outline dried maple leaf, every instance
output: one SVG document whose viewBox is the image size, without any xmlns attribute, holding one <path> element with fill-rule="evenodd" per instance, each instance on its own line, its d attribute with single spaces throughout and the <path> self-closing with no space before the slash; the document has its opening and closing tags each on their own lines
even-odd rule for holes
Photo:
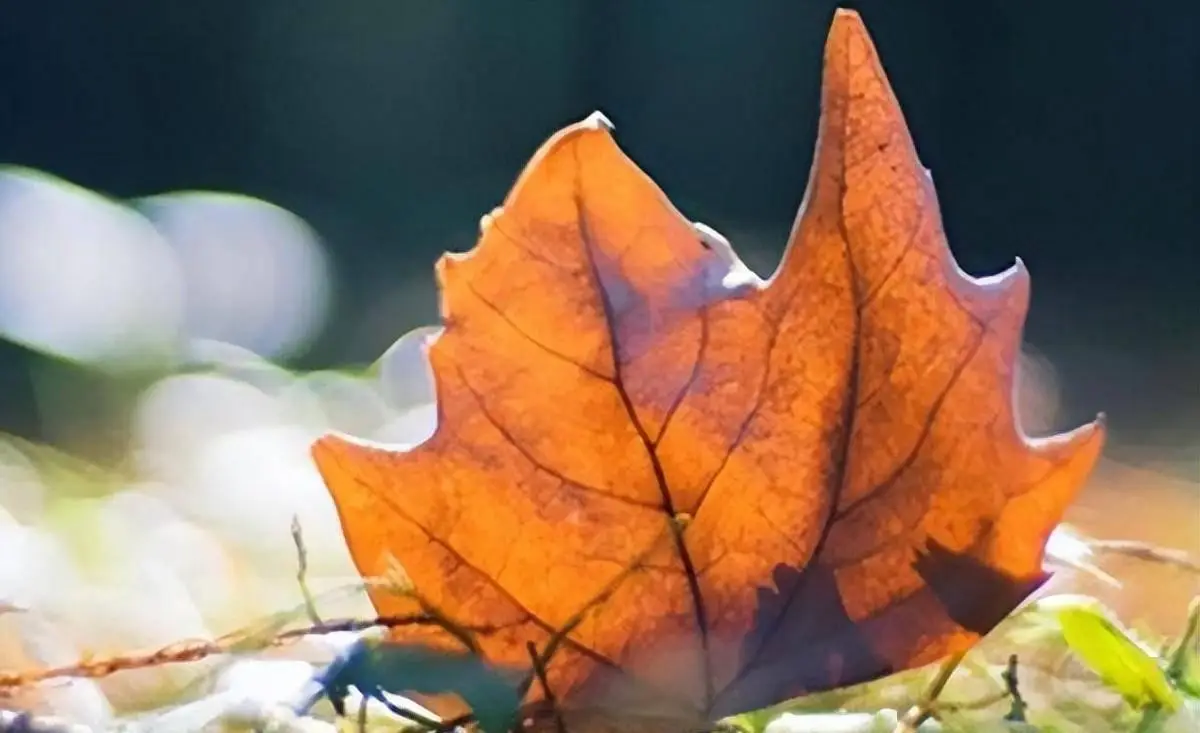
<svg viewBox="0 0 1200 733">
<path fill-rule="evenodd" d="M 711 719 L 928 663 L 971 645 L 1041 583 L 1044 541 L 1095 462 L 1103 440 L 1100 422 L 1057 437 L 1033 440 L 1021 433 L 1013 406 L 1013 374 L 1028 297 L 1028 277 L 1021 263 L 1001 275 L 975 280 L 958 269 L 946 246 L 936 199 L 869 38 L 855 13 L 840 11 L 827 41 L 819 138 L 808 190 L 783 262 L 767 284 L 748 272 L 720 238 L 682 218 L 648 177 L 620 152 L 599 114 L 557 133 L 536 154 L 470 254 L 445 256 L 438 265 L 445 330 L 427 348 L 438 392 L 436 434 L 412 450 L 390 450 L 331 436 L 316 442 L 313 454 L 334 498 L 353 557 L 364 576 L 383 574 L 389 555 L 397 558 L 427 602 L 474 633 L 480 654 L 499 664 L 529 666 L 529 652 L 568 630 L 547 668 L 549 687 L 561 706 L 654 711 L 676 718 Z M 398 629 L 398 640 L 442 645 L 459 643 L 437 628 Z M 381 613 L 411 612 L 414 601 L 378 591 L 371 597 Z M 546 695 L 534 684 L 530 703 Z"/>
</svg>

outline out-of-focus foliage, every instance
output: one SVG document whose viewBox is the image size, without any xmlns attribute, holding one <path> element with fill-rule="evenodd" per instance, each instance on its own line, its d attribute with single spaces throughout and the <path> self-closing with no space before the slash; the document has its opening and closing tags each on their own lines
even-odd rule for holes
<svg viewBox="0 0 1200 733">
<path fill-rule="evenodd" d="M 309 582 L 316 592 L 359 582 L 326 491 L 309 460 L 308 445 L 331 427 L 415 441 L 432 426 L 421 354 L 401 349 L 381 367 L 394 387 L 383 389 L 370 369 L 295 374 L 266 360 L 294 352 L 315 335 L 325 315 L 331 281 L 319 240 L 297 217 L 267 203 L 242 197 L 200 193 L 170 194 L 127 206 L 36 172 L 12 169 L 0 172 L 0 335 L 56 359 L 74 362 L 72 376 L 138 370 L 132 387 L 113 396 L 81 391 L 57 372 L 32 375 L 50 388 L 39 392 L 41 418 L 48 423 L 88 411 L 88 404 L 119 400 L 130 450 L 107 465 L 94 465 L 60 449 L 0 435 L 0 602 L 22 610 L 0 616 L 0 670 L 67 664 L 89 656 L 117 655 L 225 634 L 300 602 L 290 524 L 297 517 L 310 549 Z M 120 673 L 97 681 L 45 686 L 17 702 L 34 710 L 52 710 L 98 724 L 115 713 L 156 707 L 194 682 L 210 663 Z M 360 592 L 324 604 L 323 614 L 368 617 L 372 608 Z M 387 395 L 417 395 L 393 406 Z M 54 401 L 67 390 L 73 395 L 69 405 Z"/>
<path fill-rule="evenodd" d="M 1091 598 L 1074 596 L 1057 596 L 1039 601 L 1039 610 L 1056 621 L 1066 645 L 1111 688 L 1120 693 L 1131 706 L 1140 709 L 1154 704 L 1173 712 L 1180 706 L 1180 700 L 1167 677 L 1161 661 L 1134 639 L 1131 633 L 1110 617 L 1102 606 Z"/>
</svg>

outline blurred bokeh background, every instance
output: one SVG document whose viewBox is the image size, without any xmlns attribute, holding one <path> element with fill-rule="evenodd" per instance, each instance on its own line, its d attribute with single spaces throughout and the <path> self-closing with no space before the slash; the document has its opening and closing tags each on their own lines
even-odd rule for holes
<svg viewBox="0 0 1200 733">
<path fill-rule="evenodd" d="M 91 626 L 123 619 L 130 637 L 78 636 L 82 645 L 141 646 L 234 623 L 222 601 L 258 586 L 222 565 L 235 556 L 271 557 L 257 572 L 280 575 L 295 600 L 287 520 L 298 512 L 332 555 L 323 571 L 351 573 L 319 481 L 305 463 L 305 442 L 329 426 L 410 438 L 429 428 L 427 385 L 413 343 L 404 344 L 383 393 L 354 376 L 409 329 L 438 320 L 431 265 L 443 251 L 471 248 L 480 216 L 499 203 L 528 157 L 551 132 L 600 108 L 616 125 L 617 140 L 689 216 L 723 231 L 750 266 L 765 276 L 775 267 L 803 191 L 815 141 L 821 47 L 835 3 L 830 0 L 681 1 L 277 0 L 42 0 L 0 3 L 0 191 L 0 432 L 21 437 L 1 442 L 0 514 L 76 543 L 76 561 L 103 545 L 122 559 L 158 557 L 183 584 L 184 612 L 160 628 L 128 612 L 146 578 L 95 582 L 115 595 Z M 1090 531 L 1200 549 L 1200 7 L 1194 0 L 1043 3 L 1007 0 L 857 3 L 881 53 L 926 166 L 932 169 L 952 249 L 967 272 L 987 275 L 1023 257 L 1034 280 L 1021 401 L 1030 430 L 1063 429 L 1107 411 L 1112 435 L 1106 463 L 1074 516 Z M 65 549 L 4 529 L 10 572 L 61 571 Z M 1164 575 L 1155 587 L 1180 591 L 1152 606 L 1179 617 L 1194 585 Z M 0 572 L 0 585 L 25 590 L 65 613 L 73 601 Z M 106 496 L 104 505 L 55 504 L 41 485 L 75 497 Z M 129 527 L 159 527 L 132 546 L 117 541 Z M 43 659 L 73 657 L 73 649 L 25 654 Z"/>
<path fill-rule="evenodd" d="M 621 3 L 586 0 L 482 3 L 465 0 L 362 0 L 346 3 L 222 0 L 201 3 L 48 1 L 4 3 L 0 25 L 0 161 L 38 169 L 110 196 L 130 200 L 185 189 L 230 191 L 266 200 L 295 214 L 320 235 L 320 246 L 300 245 L 284 230 L 251 256 L 245 226 L 230 221 L 231 239 L 160 211 L 187 240 L 183 274 L 155 276 L 154 248 L 86 251 L 83 243 L 47 245 L 35 263 L 11 264 L 0 248 L 0 321 L 11 334 L 13 310 L 48 294 L 36 277 L 71 278 L 56 308 L 109 309 L 121 301 L 122 313 L 91 312 L 95 326 L 55 338 L 111 342 L 103 328 L 122 329 L 148 342 L 174 322 L 158 300 L 177 288 L 168 277 L 185 278 L 189 327 L 308 367 L 370 361 L 402 331 L 437 318 L 430 267 L 440 252 L 470 248 L 479 216 L 500 201 L 529 154 L 550 132 L 599 108 L 615 122 L 619 141 L 689 215 L 722 230 L 761 274 L 773 269 L 803 190 L 815 133 L 819 57 L 834 1 L 788 0 Z M 1021 255 L 1034 275 L 1034 301 L 1026 335 L 1059 375 L 1063 425 L 1107 410 L 1117 450 L 1194 477 L 1200 460 L 1200 299 L 1196 270 L 1200 241 L 1200 52 L 1200 6 L 1190 0 L 1066 2 L 858 2 L 879 46 L 925 162 L 934 174 L 952 247 L 964 268 L 975 274 L 997 271 Z M 42 353 L 12 342 L 0 347 L 0 428 L 41 435 L 28 368 Z"/>
</svg>

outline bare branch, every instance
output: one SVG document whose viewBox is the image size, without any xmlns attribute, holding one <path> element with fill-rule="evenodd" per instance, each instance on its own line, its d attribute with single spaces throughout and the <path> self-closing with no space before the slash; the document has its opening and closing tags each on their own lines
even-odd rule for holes
<svg viewBox="0 0 1200 733">
<path fill-rule="evenodd" d="M 210 641 L 183 641 L 146 653 L 82 660 L 72 665 L 15 672 L 0 672 L 0 692 L 60 677 L 89 678 L 105 677 L 117 672 L 163 665 L 196 661 L 210 657 L 236 652 L 244 643 L 244 634 L 236 633 Z M 336 621 L 283 631 L 267 641 L 265 646 L 279 646 L 302 637 L 348 631 L 352 632 L 375 628 L 393 628 L 407 626 L 442 626 L 441 620 L 427 613 L 392 617 L 378 617 L 367 620 L 352 619 Z M 470 631 L 489 631 L 488 627 Z"/>
</svg>

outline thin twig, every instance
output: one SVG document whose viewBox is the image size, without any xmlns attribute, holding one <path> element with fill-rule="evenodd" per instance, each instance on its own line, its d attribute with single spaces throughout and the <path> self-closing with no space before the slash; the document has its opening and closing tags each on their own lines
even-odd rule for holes
<svg viewBox="0 0 1200 733">
<path fill-rule="evenodd" d="M 1003 719 L 1010 722 L 1027 722 L 1025 714 L 1028 706 L 1024 700 L 1019 690 L 1018 667 L 1018 658 L 1017 654 L 1010 654 L 1006 669 L 1001 675 L 1007 694 L 1012 699 L 1010 710 Z"/>
<path fill-rule="evenodd" d="M 1177 683 L 1181 680 L 1185 672 L 1190 655 L 1196 653 L 1198 643 L 1200 643 L 1200 595 L 1191 601 L 1184 630 L 1168 657 L 1168 663 L 1166 673 L 1169 679 Z"/>
<path fill-rule="evenodd" d="M 244 643 L 244 634 L 237 633 L 209 641 L 197 640 L 180 642 L 146 653 L 82 660 L 72 665 L 15 672 L 0 672 L 0 693 L 8 689 L 26 686 L 58 677 L 95 678 L 108 676 L 117 672 L 177 663 L 191 662 L 231 652 Z M 382 616 L 367 620 L 349 619 L 283 631 L 266 642 L 263 646 L 279 646 L 302 637 L 343 632 L 353 632 L 376 628 L 395 628 L 407 626 L 441 626 L 440 620 L 427 614 L 414 614 L 401 616 Z M 494 630 L 490 626 L 472 630 L 485 632 Z"/>
<path fill-rule="evenodd" d="M 1185 551 L 1171 548 L 1162 548 L 1143 542 L 1128 540 L 1088 540 L 1087 545 L 1098 554 L 1108 554 L 1121 555 L 1148 562 L 1171 565 L 1193 573 L 1200 574 L 1200 564 Z"/>
<path fill-rule="evenodd" d="M 920 702 L 898 721 L 893 733 L 915 733 L 922 723 L 934 714 L 937 699 L 965 656 L 966 652 L 962 651 L 954 654 L 947 658 L 930 684 Z"/>
<path fill-rule="evenodd" d="M 527 641 L 527 650 L 532 662 L 534 672 L 544 692 L 545 701 L 554 717 L 557 733 L 567 733 L 565 724 L 558 708 L 556 699 L 547 679 L 545 666 L 534 643 Z"/>
<path fill-rule="evenodd" d="M 567 620 L 549 639 L 546 646 L 534 660 L 534 667 L 518 687 L 518 693 L 523 699 L 536 679 L 536 674 L 539 667 L 544 670 L 563 641 L 567 636 L 582 620 L 582 615 L 578 615 Z"/>
<path fill-rule="evenodd" d="M 297 555 L 297 572 L 296 577 L 303 600 L 306 614 L 310 622 L 315 625 L 320 625 L 322 620 L 318 612 L 314 598 L 307 584 L 308 559 L 307 550 L 303 537 L 302 529 L 297 515 L 293 515 L 291 525 L 291 534 Z"/>
<path fill-rule="evenodd" d="M 996 692 L 976 700 L 953 702 L 939 702 L 935 701 L 929 704 L 933 716 L 939 718 L 948 713 L 956 713 L 978 711 L 984 710 L 1008 699 L 1012 696 L 1006 689 L 1005 691 Z"/>
</svg>

